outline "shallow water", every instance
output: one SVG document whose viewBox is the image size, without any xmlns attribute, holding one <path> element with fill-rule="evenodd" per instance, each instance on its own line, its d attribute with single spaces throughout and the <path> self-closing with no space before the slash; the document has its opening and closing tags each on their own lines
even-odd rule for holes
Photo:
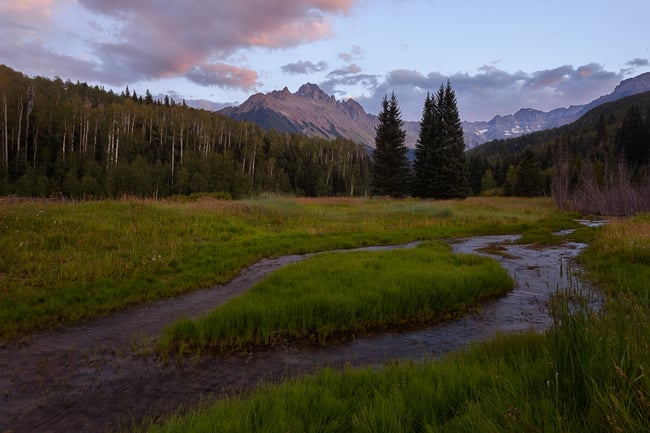
<svg viewBox="0 0 650 433">
<path fill-rule="evenodd" d="M 350 342 L 326 347 L 310 348 L 288 346 L 272 350 L 225 356 L 205 356 L 198 360 L 186 360 L 182 363 L 163 363 L 146 353 L 149 339 L 158 335 L 164 326 L 181 317 L 193 317 L 214 308 L 245 290 L 275 269 L 311 257 L 295 255 L 263 260 L 248 268 L 228 284 L 140 307 L 88 322 L 34 335 L 28 344 L 0 348 L 0 432 L 89 432 L 114 430 L 122 423 L 175 410 L 181 405 L 188 407 L 206 398 L 236 393 L 267 381 L 277 381 L 325 367 L 380 365 L 391 359 L 427 359 L 464 348 L 472 343 L 488 339 L 501 332 L 545 331 L 551 324 L 546 305 L 553 291 L 570 286 L 567 268 L 585 245 L 574 243 L 540 249 L 513 244 L 517 235 L 480 237 L 451 242 L 454 252 L 473 253 L 491 244 L 505 244 L 505 255 L 494 256 L 508 271 L 517 283 L 514 290 L 504 297 L 484 305 L 479 312 L 441 325 L 409 332 L 390 332 L 358 338 Z M 416 244 L 409 244 L 399 247 L 370 247 L 365 250 L 405 248 Z"/>
</svg>

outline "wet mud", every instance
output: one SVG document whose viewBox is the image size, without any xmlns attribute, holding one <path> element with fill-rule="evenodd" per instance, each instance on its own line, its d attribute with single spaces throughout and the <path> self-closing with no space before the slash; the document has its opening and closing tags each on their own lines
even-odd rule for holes
<svg viewBox="0 0 650 433">
<path fill-rule="evenodd" d="M 543 331 L 551 325 L 546 305 L 552 293 L 569 285 L 567 269 L 585 245 L 574 243 L 545 248 L 534 248 L 513 244 L 517 236 L 486 236 L 450 242 L 455 252 L 484 254 L 486 245 L 501 245 L 504 254 L 493 255 L 509 272 L 516 282 L 514 290 L 507 295 L 484 305 L 479 311 L 448 323 L 408 332 L 391 332 L 358 338 L 347 343 L 315 348 L 288 346 L 265 351 L 235 355 L 211 355 L 179 362 L 163 362 L 151 354 L 151 341 L 168 324 L 181 317 L 194 317 L 220 305 L 280 267 L 304 260 L 311 255 L 295 255 L 263 260 L 248 268 L 229 283 L 179 297 L 128 310 L 87 322 L 33 335 L 27 344 L 8 344 L 0 349 L 0 432 L 97 432 L 114 431 L 147 418 L 153 418 L 210 399 L 241 392 L 263 383 L 281 381 L 325 367 L 376 366 L 393 359 L 428 359 L 464 348 L 472 343 L 488 339 L 501 332 Z M 409 244 L 398 247 L 370 247 L 365 250 L 404 248 L 416 245 Z"/>
</svg>

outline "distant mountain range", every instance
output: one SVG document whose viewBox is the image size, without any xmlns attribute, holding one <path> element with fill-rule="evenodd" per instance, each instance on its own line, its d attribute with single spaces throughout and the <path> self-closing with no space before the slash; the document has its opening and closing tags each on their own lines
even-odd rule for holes
<svg viewBox="0 0 650 433">
<path fill-rule="evenodd" d="M 534 132 L 566 125 L 577 120 L 590 110 L 600 105 L 618 100 L 633 95 L 650 91 L 650 73 L 646 73 L 633 78 L 624 80 L 616 87 L 612 93 L 601 97 L 585 105 L 571 106 L 567 108 L 558 108 L 548 112 L 527 108 L 522 109 L 511 115 L 503 116 L 496 116 L 489 121 L 463 122 L 463 127 L 466 145 L 471 148 L 491 140 L 515 137 Z"/>
<path fill-rule="evenodd" d="M 252 122 L 267 130 L 273 128 L 281 132 L 296 133 L 329 139 L 340 137 L 347 138 L 374 147 L 375 130 L 378 116 L 366 113 L 361 105 L 352 99 L 337 101 L 334 96 L 327 95 L 318 85 L 307 83 L 300 87 L 296 93 L 291 93 L 286 87 L 281 91 L 275 91 L 265 94 L 259 93 L 252 96 L 238 107 L 226 107 L 218 112 L 234 119 Z M 650 72 L 622 81 L 612 93 L 601 97 L 585 105 L 558 108 L 549 112 L 545 112 L 529 108 L 524 108 L 511 115 L 495 117 L 489 121 L 463 122 L 466 147 L 472 148 L 491 140 L 516 137 L 533 132 L 557 127 L 572 123 L 594 107 L 632 95 L 650 91 Z M 406 133 L 406 145 L 411 148 L 415 147 L 419 131 L 419 122 L 405 121 L 404 125 Z"/>
</svg>

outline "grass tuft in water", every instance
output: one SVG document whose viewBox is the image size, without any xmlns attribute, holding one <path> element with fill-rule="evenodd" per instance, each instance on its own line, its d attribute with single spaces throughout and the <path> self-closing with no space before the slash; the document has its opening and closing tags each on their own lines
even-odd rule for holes
<svg viewBox="0 0 650 433">
<path fill-rule="evenodd" d="M 271 346 L 288 341 L 307 341 L 312 343 L 323 344 L 333 339 L 348 338 L 355 334 L 390 327 L 408 326 L 445 320 L 484 300 L 503 295 L 512 288 L 513 283 L 506 271 L 491 259 L 477 256 L 453 254 L 448 246 L 439 242 L 421 244 L 417 248 L 375 252 L 350 252 L 323 254 L 279 270 L 237 298 L 233 299 L 204 317 L 191 322 L 184 320 L 166 330 L 159 344 L 163 352 L 175 347 L 213 348 L 220 350 L 245 348 L 249 346 Z"/>
</svg>

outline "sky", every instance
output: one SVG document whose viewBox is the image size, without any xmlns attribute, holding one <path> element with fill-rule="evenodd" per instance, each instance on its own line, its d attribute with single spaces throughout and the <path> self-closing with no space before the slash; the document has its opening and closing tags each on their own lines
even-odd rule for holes
<svg viewBox="0 0 650 433">
<path fill-rule="evenodd" d="M 303 83 L 315 83 L 338 100 L 354 97 L 368 113 L 378 114 L 383 96 L 395 92 L 404 120 L 420 120 L 426 92 L 434 93 L 448 80 L 456 94 L 461 120 L 477 121 L 514 113 L 520 108 L 551 109 L 583 104 L 611 92 L 620 81 L 650 71 L 650 1 L 644 0 L 291 0 L 0 0 L 0 63 L 29 75 L 85 82 L 121 93 L 127 86 L 142 96 L 148 89 L 156 98 L 168 95 L 175 100 L 212 108 L 242 104 L 250 95 L 286 88 L 295 93 Z"/>
</svg>

